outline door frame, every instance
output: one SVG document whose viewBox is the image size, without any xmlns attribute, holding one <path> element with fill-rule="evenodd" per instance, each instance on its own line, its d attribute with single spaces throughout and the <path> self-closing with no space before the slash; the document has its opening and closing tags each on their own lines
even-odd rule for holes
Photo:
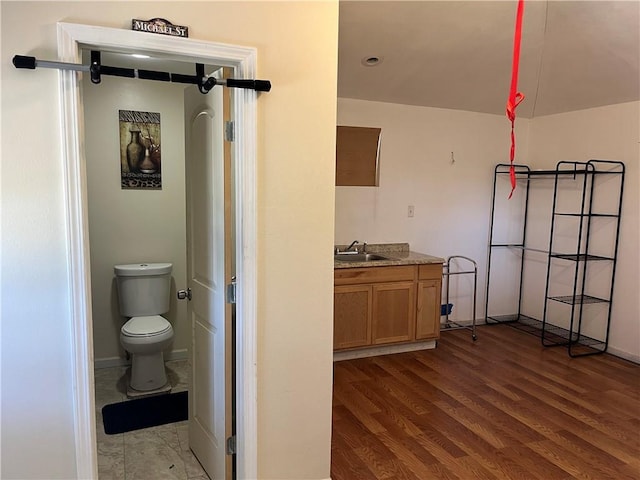
<svg viewBox="0 0 640 480">
<path fill-rule="evenodd" d="M 83 105 L 80 90 L 80 79 L 76 72 L 60 69 L 59 74 L 62 157 L 66 161 L 64 166 L 67 244 L 67 257 L 70 297 L 68 306 L 70 313 L 72 338 L 71 347 L 73 370 L 74 425 L 77 478 L 97 478 L 97 466 L 93 344 L 86 169 L 84 145 Z M 232 145 L 234 163 L 236 219 L 235 234 L 237 284 L 236 299 L 236 364 L 237 472 L 239 480 L 257 478 L 257 257 L 256 165 L 257 97 L 256 91 L 239 89 L 234 92 L 232 110 L 235 127 L 235 139 Z M 59 62 L 82 63 L 81 50 L 85 48 L 108 49 L 123 52 L 158 54 L 169 59 L 213 64 L 233 68 L 237 78 L 255 78 L 257 53 L 254 48 L 95 26 L 59 22 L 57 26 Z"/>
</svg>

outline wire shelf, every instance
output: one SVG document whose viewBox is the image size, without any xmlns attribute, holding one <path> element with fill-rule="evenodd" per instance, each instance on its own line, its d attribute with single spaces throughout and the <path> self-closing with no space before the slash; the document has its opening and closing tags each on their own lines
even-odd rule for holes
<svg viewBox="0 0 640 480">
<path fill-rule="evenodd" d="M 573 305 L 586 304 L 609 303 L 609 300 L 604 299 L 587 295 L 576 295 L 575 297 L 572 295 L 565 296 L 558 296 L 546 297 L 552 300 L 563 303 Z"/>
</svg>

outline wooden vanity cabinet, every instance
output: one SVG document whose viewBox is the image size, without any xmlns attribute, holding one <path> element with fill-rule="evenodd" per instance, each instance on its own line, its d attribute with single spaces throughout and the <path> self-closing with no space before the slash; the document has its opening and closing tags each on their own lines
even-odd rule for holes
<svg viewBox="0 0 640 480">
<path fill-rule="evenodd" d="M 334 350 L 338 350 L 397 343 L 404 343 L 438 338 L 439 332 L 442 264 L 433 265 L 415 265 L 336 269 L 334 275 L 335 282 L 334 297 Z"/>
</svg>

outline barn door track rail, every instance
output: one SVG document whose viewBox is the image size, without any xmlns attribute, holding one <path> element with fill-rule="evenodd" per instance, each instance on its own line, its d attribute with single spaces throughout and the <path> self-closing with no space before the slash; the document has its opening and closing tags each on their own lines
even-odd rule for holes
<svg viewBox="0 0 640 480">
<path fill-rule="evenodd" d="M 89 72 L 92 84 L 100 84 L 102 75 L 181 83 L 197 85 L 201 93 L 206 94 L 216 85 L 254 90 L 258 92 L 269 92 L 271 88 L 271 82 L 267 80 L 241 79 L 217 79 L 204 74 L 204 65 L 199 63 L 195 64 L 196 75 L 188 75 L 158 71 L 107 66 L 101 64 L 100 51 L 91 51 L 91 65 L 67 63 L 52 61 L 39 60 L 32 56 L 14 55 L 13 60 L 14 66 L 19 69 L 53 68 L 63 70 Z"/>
</svg>

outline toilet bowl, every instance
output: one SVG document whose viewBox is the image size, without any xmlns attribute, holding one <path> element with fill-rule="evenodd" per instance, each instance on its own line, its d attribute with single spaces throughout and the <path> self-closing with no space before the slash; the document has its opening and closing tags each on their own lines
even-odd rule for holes
<svg viewBox="0 0 640 480">
<path fill-rule="evenodd" d="M 132 397 L 167 392 L 172 390 L 165 371 L 163 351 L 169 347 L 173 339 L 174 333 L 172 325 L 161 315 L 169 310 L 170 300 L 169 294 L 172 265 L 168 263 L 157 263 L 155 264 L 138 264 L 118 265 L 114 267 L 117 282 L 118 298 L 121 315 L 128 318 L 121 329 L 120 336 L 121 345 L 131 356 L 131 373 L 126 395 Z"/>
<path fill-rule="evenodd" d="M 124 349 L 132 355 L 132 361 L 131 376 L 129 386 L 134 390 L 128 392 L 135 395 L 135 391 L 146 392 L 161 389 L 166 390 L 168 382 L 165 370 L 163 351 L 169 347 L 173 339 L 174 333 L 172 326 L 167 320 L 158 315 L 133 317 L 126 322 L 121 329 L 120 340 Z"/>
</svg>

